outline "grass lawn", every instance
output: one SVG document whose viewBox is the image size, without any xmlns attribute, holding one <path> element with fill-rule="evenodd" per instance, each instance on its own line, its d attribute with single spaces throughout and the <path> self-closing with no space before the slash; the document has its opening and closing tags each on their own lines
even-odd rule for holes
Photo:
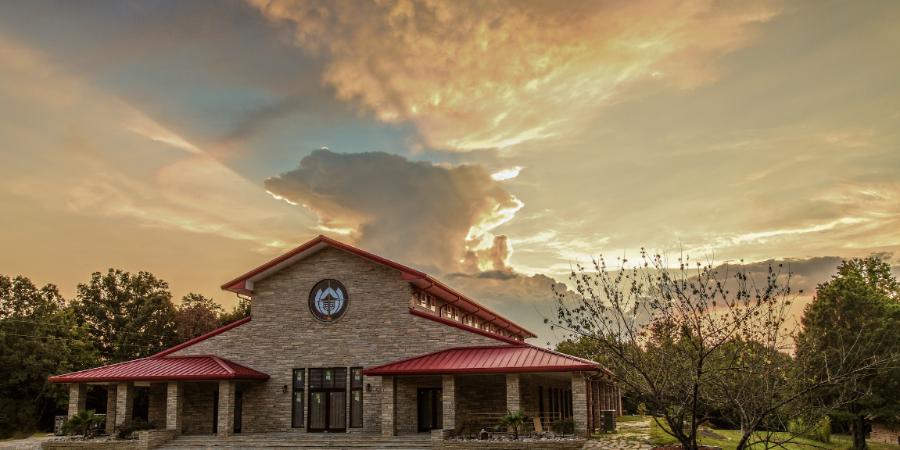
<svg viewBox="0 0 900 450">
<path fill-rule="evenodd" d="M 632 422 L 636 422 L 646 420 L 648 419 L 648 416 L 632 415 L 624 415 L 616 418 L 616 423 Z"/>
<path fill-rule="evenodd" d="M 0 442 L 24 439 L 32 437 L 40 437 L 47 436 L 49 433 L 45 431 L 38 431 L 33 433 L 25 432 L 20 432 L 14 433 L 12 437 L 6 438 L 0 438 Z"/>
<path fill-rule="evenodd" d="M 842 450 L 851 448 L 851 441 L 850 436 L 842 435 L 832 435 L 830 443 L 824 443 L 803 438 L 798 438 L 783 447 L 788 450 Z M 724 450 L 734 450 L 741 436 L 739 430 L 720 430 L 709 430 L 717 436 L 701 436 L 700 444 L 720 447 Z M 652 419 L 650 433 L 652 444 L 659 445 L 677 444 L 677 440 L 663 431 Z M 868 447 L 872 450 L 900 450 L 900 446 L 870 442 Z M 761 444 L 752 448 L 762 448 Z"/>
</svg>

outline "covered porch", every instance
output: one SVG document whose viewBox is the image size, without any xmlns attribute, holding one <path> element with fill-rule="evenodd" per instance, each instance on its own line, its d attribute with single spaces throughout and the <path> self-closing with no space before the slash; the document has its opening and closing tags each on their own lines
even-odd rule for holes
<svg viewBox="0 0 900 450">
<path fill-rule="evenodd" d="M 121 430 L 134 429 L 138 421 L 146 421 L 145 428 L 168 431 L 171 435 L 188 434 L 201 434 L 225 437 L 242 431 L 242 404 L 243 392 L 251 390 L 269 377 L 265 374 L 225 359 L 212 356 L 192 356 L 186 357 L 164 356 L 146 358 L 53 377 L 49 381 L 69 384 L 69 396 L 68 417 L 72 416 L 85 409 L 88 387 L 106 389 L 106 432 L 112 436 Z"/>
<path fill-rule="evenodd" d="M 583 437 L 602 427 L 603 410 L 612 417 L 622 415 L 618 391 L 609 373 L 593 362 L 527 345 L 517 346 L 469 347 L 447 350 L 367 369 L 364 373 L 368 376 L 381 376 L 381 431 L 384 436 L 431 431 L 436 440 L 453 436 L 475 438 L 482 429 L 493 430 L 508 411 L 522 411 L 529 419 L 523 426 L 525 433 L 553 431 L 557 434 L 572 434 Z"/>
</svg>

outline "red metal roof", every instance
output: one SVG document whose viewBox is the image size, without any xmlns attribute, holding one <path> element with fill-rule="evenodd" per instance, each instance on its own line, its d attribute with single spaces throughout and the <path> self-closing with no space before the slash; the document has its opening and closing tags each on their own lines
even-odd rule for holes
<svg viewBox="0 0 900 450">
<path fill-rule="evenodd" d="M 513 333 L 521 335 L 526 338 L 531 337 L 537 337 L 534 333 L 512 322 L 444 284 L 438 280 L 425 273 L 366 251 L 319 234 L 319 236 L 264 264 L 222 285 L 222 289 L 243 294 L 252 294 L 254 282 L 263 279 L 271 274 L 292 263 L 327 246 L 331 246 L 363 257 L 398 270 L 402 273 L 402 278 L 415 286 L 460 308 L 469 314 L 473 314 Z"/>
<path fill-rule="evenodd" d="M 504 346 L 462 347 L 443 350 L 366 369 L 363 374 L 370 375 L 450 374 L 483 373 L 592 371 L 603 370 L 596 362 L 528 345 L 510 345 Z"/>
<path fill-rule="evenodd" d="M 263 373 L 220 357 L 209 355 L 201 356 L 173 356 L 159 357 L 155 356 L 49 377 L 49 381 L 56 383 L 67 383 L 121 381 L 140 381 L 207 380 L 237 379 L 248 380 L 267 380 L 269 376 Z"/>
</svg>

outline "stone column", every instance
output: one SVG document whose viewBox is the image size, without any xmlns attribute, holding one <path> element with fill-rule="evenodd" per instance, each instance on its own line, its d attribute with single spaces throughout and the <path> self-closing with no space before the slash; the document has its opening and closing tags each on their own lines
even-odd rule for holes
<svg viewBox="0 0 900 450">
<path fill-rule="evenodd" d="M 113 435 L 116 428 L 117 406 L 117 384 L 111 383 L 107 384 L 107 388 L 106 419 L 105 430 L 108 435 Z"/>
<path fill-rule="evenodd" d="M 575 434 L 578 436 L 588 436 L 587 417 L 587 382 L 582 372 L 572 372 L 571 384 L 572 400 L 572 410 L 575 428 Z"/>
<path fill-rule="evenodd" d="M 382 376 L 382 382 L 381 403 L 382 407 L 381 416 L 381 431 L 383 436 L 396 436 L 395 416 L 396 388 L 394 376 Z"/>
<path fill-rule="evenodd" d="M 506 409 L 511 412 L 513 412 L 521 410 L 521 398 L 520 379 L 520 375 L 516 373 L 517 374 L 506 374 Z"/>
<path fill-rule="evenodd" d="M 593 409 L 592 420 L 593 418 L 592 427 L 595 430 L 599 430 L 601 427 L 602 411 L 603 409 L 601 401 L 601 391 L 602 381 L 596 381 L 592 383 L 591 393 Z"/>
<path fill-rule="evenodd" d="M 175 434 L 181 434 L 182 428 L 183 405 L 184 401 L 183 385 L 179 382 L 170 382 L 167 384 L 166 399 L 166 429 L 175 432 Z"/>
<path fill-rule="evenodd" d="M 591 381 L 587 381 L 587 412 L 586 423 L 587 423 L 589 432 L 593 434 L 594 428 L 594 418 L 595 414 L 596 406 L 593 401 L 593 393 L 595 381 Z"/>
<path fill-rule="evenodd" d="M 442 413 L 443 417 L 442 428 L 442 438 L 446 439 L 451 431 L 456 429 L 456 396 L 455 377 L 452 375 L 444 375 L 442 378 Z"/>
<path fill-rule="evenodd" d="M 116 388 L 116 408 L 115 427 L 117 430 L 123 427 L 130 425 L 133 413 L 134 393 L 134 387 L 132 382 L 120 382 Z"/>
<path fill-rule="evenodd" d="M 70 418 L 86 408 L 86 403 L 87 385 L 82 383 L 69 384 L 69 393 L 68 416 Z"/>
<path fill-rule="evenodd" d="M 232 435 L 234 430 L 235 398 L 235 382 L 232 380 L 222 380 L 219 382 L 218 403 L 217 435 L 224 438 Z"/>
</svg>

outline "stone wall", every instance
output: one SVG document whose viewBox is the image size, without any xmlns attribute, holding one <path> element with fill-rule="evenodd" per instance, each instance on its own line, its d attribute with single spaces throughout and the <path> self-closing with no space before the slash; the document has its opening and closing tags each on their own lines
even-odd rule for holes
<svg viewBox="0 0 900 450">
<path fill-rule="evenodd" d="M 395 413 L 396 421 L 396 429 L 398 433 L 403 433 L 418 432 L 417 399 L 417 393 L 419 388 L 442 388 L 442 377 L 438 376 L 423 376 L 419 377 L 397 377 L 396 392 L 396 409 Z M 438 406 L 439 414 L 443 413 Z"/>
<path fill-rule="evenodd" d="M 460 375 L 455 377 L 456 389 L 456 401 L 457 405 L 456 420 L 457 430 L 473 426 L 482 427 L 495 425 L 499 418 L 506 414 L 506 376 L 502 374 L 485 374 L 483 375 Z"/>
<path fill-rule="evenodd" d="M 183 389 L 184 401 L 183 405 L 182 430 L 184 434 L 212 434 L 213 430 L 214 412 L 214 399 L 218 388 L 218 384 L 213 382 L 191 382 L 183 384 Z"/>
<path fill-rule="evenodd" d="M 253 321 L 174 353 L 178 355 L 214 354 L 269 374 L 271 378 L 244 393 L 244 432 L 291 431 L 291 391 L 292 369 L 323 367 L 369 367 L 426 353 L 459 346 L 502 345 L 501 341 L 408 314 L 412 290 L 409 283 L 402 280 L 398 271 L 335 248 L 327 248 L 255 284 L 252 302 Z M 344 315 L 334 323 L 322 323 L 313 318 L 308 308 L 308 293 L 318 281 L 328 278 L 339 280 L 348 290 L 350 302 Z M 364 391 L 364 430 L 370 432 L 380 432 L 381 396 L 381 377 L 364 377 L 364 384 L 373 387 Z M 185 404 L 185 415 L 192 403 L 187 392 Z"/>
<path fill-rule="evenodd" d="M 442 443 L 436 443 L 432 446 L 436 450 L 440 449 L 447 450 L 470 450 L 474 449 L 485 450 L 545 450 L 549 449 L 558 450 L 580 450 L 584 445 L 587 440 L 581 439 L 574 440 L 556 441 L 512 441 L 502 442 L 480 441 L 445 441 Z"/>
<path fill-rule="evenodd" d="M 167 404 L 166 400 L 167 392 L 167 383 L 152 383 L 149 388 L 148 393 L 149 397 L 148 408 L 148 422 L 157 428 L 165 428 L 166 420 L 166 412 Z"/>
<path fill-rule="evenodd" d="M 148 450 L 156 448 L 170 441 L 175 435 L 174 431 L 162 430 L 143 430 L 136 433 L 138 439 L 128 440 L 120 440 L 116 439 L 104 440 L 50 440 L 41 443 L 41 450 Z"/>
</svg>

